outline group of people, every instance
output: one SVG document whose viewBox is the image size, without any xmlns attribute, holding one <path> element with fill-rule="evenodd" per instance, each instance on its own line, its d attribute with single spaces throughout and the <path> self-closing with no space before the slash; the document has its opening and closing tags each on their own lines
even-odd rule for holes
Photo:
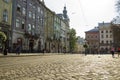
<svg viewBox="0 0 120 80">
<path fill-rule="evenodd" d="M 117 50 L 114 49 L 116 48 L 112 47 L 111 50 L 112 57 L 114 58 L 115 56 L 114 55 L 116 51 L 117 53 L 119 58 L 120 52 L 120 48 L 117 48 Z"/>
</svg>

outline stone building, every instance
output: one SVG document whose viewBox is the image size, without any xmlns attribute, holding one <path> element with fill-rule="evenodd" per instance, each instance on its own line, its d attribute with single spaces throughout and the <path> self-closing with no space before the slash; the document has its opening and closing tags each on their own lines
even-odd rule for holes
<svg viewBox="0 0 120 80">
<path fill-rule="evenodd" d="M 113 45 L 113 34 L 112 30 L 111 23 L 106 23 L 102 22 L 104 23 L 99 23 L 98 26 L 99 26 L 100 40 L 100 51 L 103 53 L 109 53 L 110 49 Z"/>
<path fill-rule="evenodd" d="M 32 52 L 34 48 L 37 52 L 37 50 L 41 50 L 44 44 L 43 42 L 44 40 L 44 30 L 43 23 L 44 17 L 43 19 L 44 15 L 44 4 L 39 0 L 13 0 L 13 9 L 12 26 L 12 49 L 14 49 L 14 47 L 15 47 L 17 43 L 21 44 L 22 50 L 24 51 L 28 51 L 28 49 L 31 53 Z"/>
<path fill-rule="evenodd" d="M 12 11 L 12 0 L 0 0 L 0 31 L 5 33 L 7 37 L 7 46 L 8 48 L 12 45 L 10 45 L 11 39 L 11 25 Z"/>
<path fill-rule="evenodd" d="M 8 38 L 8 47 L 10 48 L 11 52 L 14 52 L 17 44 L 20 44 L 22 49 L 22 52 L 40 52 L 44 50 L 45 50 L 48 52 L 68 52 L 69 50 L 69 19 L 67 13 L 66 7 L 64 7 L 62 18 L 52 11 L 45 5 L 44 0 L 40 1 L 42 0 L 0 0 L 0 3 L 2 3 L 0 6 L 1 7 L 0 10 L 1 14 L 0 19 L 0 30 L 6 34 Z"/>
<path fill-rule="evenodd" d="M 62 19 L 61 24 L 61 52 L 69 52 L 70 51 L 69 44 L 69 31 L 70 27 L 69 22 L 69 18 L 67 14 L 66 6 L 64 6 L 63 13 L 61 14 L 62 13 L 58 14 L 57 15 Z"/>
<path fill-rule="evenodd" d="M 99 39 L 100 41 L 99 34 L 99 29 L 100 28 L 96 27 L 95 28 L 85 32 L 85 37 L 86 41 L 89 46 L 89 53 L 90 53 L 94 54 L 95 52 L 95 54 L 98 53 L 99 47 Z"/>
</svg>

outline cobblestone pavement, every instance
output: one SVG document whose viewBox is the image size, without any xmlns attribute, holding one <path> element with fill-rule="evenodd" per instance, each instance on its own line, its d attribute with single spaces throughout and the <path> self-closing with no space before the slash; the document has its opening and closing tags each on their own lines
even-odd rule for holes
<svg viewBox="0 0 120 80">
<path fill-rule="evenodd" d="M 88 55 L 86 56 L 78 54 L 67 54 L 63 55 L 58 55 L 40 56 L 32 56 L 14 57 L 0 57 L 0 80 L 120 80 L 120 58 L 117 57 L 113 58 L 112 59 L 111 55 Z"/>
</svg>

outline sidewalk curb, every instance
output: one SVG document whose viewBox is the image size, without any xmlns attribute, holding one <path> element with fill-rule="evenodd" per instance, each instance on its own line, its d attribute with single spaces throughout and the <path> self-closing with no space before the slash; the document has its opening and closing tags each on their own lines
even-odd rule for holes
<svg viewBox="0 0 120 80">
<path fill-rule="evenodd" d="M 21 57 L 34 56 L 44 56 L 57 55 L 61 55 L 65 53 L 22 53 L 19 55 L 14 54 L 16 53 L 8 53 L 8 55 L 4 55 L 0 53 L 0 57 Z"/>
</svg>

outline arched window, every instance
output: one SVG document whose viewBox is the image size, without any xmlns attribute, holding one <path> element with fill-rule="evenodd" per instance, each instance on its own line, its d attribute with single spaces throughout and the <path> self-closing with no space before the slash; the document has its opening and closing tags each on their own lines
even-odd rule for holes
<svg viewBox="0 0 120 80">
<path fill-rule="evenodd" d="M 3 21 L 7 22 L 8 20 L 8 12 L 9 11 L 5 10 L 3 12 Z"/>
</svg>

